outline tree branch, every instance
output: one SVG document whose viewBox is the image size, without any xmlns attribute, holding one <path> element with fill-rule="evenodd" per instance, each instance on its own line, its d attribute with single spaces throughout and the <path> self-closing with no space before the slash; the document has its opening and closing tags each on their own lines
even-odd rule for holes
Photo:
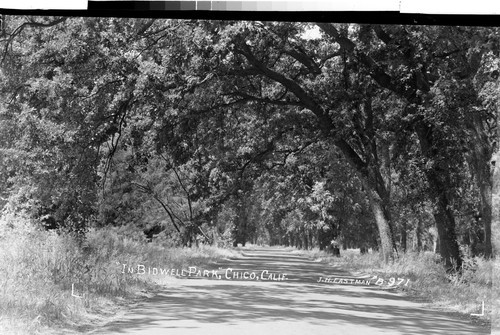
<svg viewBox="0 0 500 335">
<path fill-rule="evenodd" d="M 284 50 L 284 52 L 305 66 L 310 72 L 312 74 L 316 75 L 321 74 L 321 70 L 317 64 L 315 63 L 313 59 L 303 52 L 288 48 Z"/>
<path fill-rule="evenodd" d="M 237 95 L 243 98 L 244 99 L 240 101 L 250 101 L 250 100 L 254 101 L 263 102 L 263 103 L 276 105 L 283 106 L 294 106 L 305 107 L 302 103 L 298 102 L 287 101 L 279 100 L 275 100 L 267 98 L 262 98 L 256 97 L 240 91 L 236 91 L 228 94 L 229 95 Z"/>
<path fill-rule="evenodd" d="M 194 216 L 193 213 L 192 205 L 190 197 L 190 194 L 182 181 L 179 174 L 172 163 L 165 157 L 161 153 L 160 156 L 166 163 L 170 165 L 170 166 L 174 172 L 179 183 L 181 187 L 186 194 L 189 210 L 190 215 L 189 220 L 192 221 Z"/>
<path fill-rule="evenodd" d="M 331 133 L 334 129 L 330 116 L 323 110 L 321 106 L 304 91 L 297 83 L 274 71 L 268 68 L 255 57 L 246 43 L 240 43 L 241 49 L 236 49 L 236 51 L 243 55 L 252 65 L 266 76 L 271 79 L 282 84 L 287 89 L 293 93 L 303 103 L 305 107 L 311 110 L 318 118 L 320 128 L 327 138 L 331 138 L 332 134 Z M 368 177 L 368 173 L 366 164 L 359 156 L 353 148 L 343 139 L 336 139 L 334 142 L 337 147 L 344 153 L 346 157 L 356 168 L 360 172 Z M 354 44 L 349 40 L 347 40 L 348 47 L 351 46 L 354 48 Z M 336 31 L 335 27 L 331 26 L 334 30 L 335 33 Z M 317 25 L 323 25 L 321 22 Z"/>
<path fill-rule="evenodd" d="M 390 44 L 393 40 L 391 36 L 379 25 L 370 25 L 370 27 L 375 33 L 379 39 L 383 41 L 386 45 Z"/>
<path fill-rule="evenodd" d="M 240 44 L 241 49 L 236 49 L 236 51 L 243 55 L 249 62 L 252 65 L 257 69 L 263 74 L 269 78 L 283 85 L 287 89 L 291 92 L 295 94 L 303 104 L 317 115 L 325 115 L 322 109 L 317 102 L 312 99 L 304 90 L 300 85 L 290 79 L 287 78 L 283 75 L 272 70 L 267 67 L 254 56 L 250 49 L 244 42 Z"/>
<path fill-rule="evenodd" d="M 151 195 L 156 201 L 160 203 L 160 204 L 168 215 L 171 221 L 178 233 L 180 233 L 180 229 L 179 228 L 175 222 L 173 215 L 173 214 L 166 204 L 155 194 L 152 188 L 148 185 L 143 185 L 135 182 L 131 182 L 132 185 L 134 185 L 143 193 Z"/>
<path fill-rule="evenodd" d="M 51 27 L 63 22 L 67 19 L 67 17 L 63 17 L 48 23 L 43 23 L 30 20 L 31 21 L 25 22 L 15 29 L 11 34 L 5 45 L 3 54 L 2 59 L 0 62 L 2 65 L 4 61 L 7 54 L 7 51 L 10 45 L 16 36 L 20 34 L 24 29 L 25 28 L 30 26 L 33 27 Z"/>
<path fill-rule="evenodd" d="M 341 36 L 337 29 L 331 23 L 316 23 L 324 32 L 338 43 L 343 50 L 357 58 L 363 65 L 367 67 L 370 72 L 370 75 L 379 85 L 396 93 L 410 101 L 416 96 L 416 90 L 412 87 L 407 87 L 404 85 L 398 85 L 395 79 L 388 74 L 384 70 L 375 60 L 364 53 L 357 51 L 354 42 L 347 38 L 348 37 Z"/>
</svg>

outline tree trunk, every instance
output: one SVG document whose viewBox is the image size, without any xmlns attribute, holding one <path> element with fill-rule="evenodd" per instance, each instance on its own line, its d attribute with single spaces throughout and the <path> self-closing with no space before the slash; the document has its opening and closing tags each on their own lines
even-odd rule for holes
<svg viewBox="0 0 500 335">
<path fill-rule="evenodd" d="M 491 230 L 492 218 L 492 175 L 484 176 L 484 173 L 477 173 L 478 171 L 476 169 L 476 177 L 480 193 L 480 219 L 481 219 L 484 231 L 484 256 L 487 258 L 492 258 Z"/>
<path fill-rule="evenodd" d="M 441 253 L 440 249 L 440 243 L 439 234 L 435 234 L 437 235 L 433 236 L 434 238 L 433 243 L 434 241 L 433 249 L 434 253 L 439 254 Z"/>
<path fill-rule="evenodd" d="M 416 232 L 415 233 L 416 237 L 417 249 L 418 252 L 422 251 L 422 241 L 421 237 L 422 233 L 422 225 L 421 220 L 417 220 Z"/>
<path fill-rule="evenodd" d="M 384 262 L 388 262 L 394 258 L 397 248 L 395 243 L 389 208 L 390 200 L 390 195 L 380 171 L 380 167 L 374 164 L 361 168 L 353 161 L 353 157 L 346 154 L 347 159 L 358 174 L 369 200 L 369 204 L 377 226 L 380 239 L 380 247 Z M 371 149 L 375 157 L 377 156 L 376 151 L 376 145 L 374 144 Z M 346 148 L 340 146 L 341 150 Z"/>
<path fill-rule="evenodd" d="M 459 247 L 456 236 L 455 229 L 456 225 L 454 216 L 452 212 L 450 204 L 446 195 L 446 191 L 444 187 L 433 174 L 428 173 L 429 183 L 434 192 L 435 196 L 436 204 L 433 216 L 435 220 L 438 235 L 439 247 L 439 252 L 445 263 L 446 270 L 457 270 L 461 267 L 462 259 L 459 251 Z"/>
<path fill-rule="evenodd" d="M 484 256 L 490 259 L 492 255 L 491 232 L 492 208 L 492 194 L 493 172 L 490 166 L 490 162 L 493 152 L 492 144 L 490 144 L 489 137 L 485 128 L 481 115 L 473 114 L 469 127 L 474 135 L 470 142 L 470 146 L 471 154 L 468 160 L 474 175 L 477 186 L 480 192 L 480 213 L 484 231 Z"/>
<path fill-rule="evenodd" d="M 236 220 L 236 225 L 232 233 L 233 241 L 233 245 L 236 246 L 240 243 L 244 246 L 248 238 L 248 212 L 246 204 L 246 199 L 244 194 L 238 201 L 236 211 L 237 215 Z"/>
<path fill-rule="evenodd" d="M 500 256 L 500 149 L 499 149 L 493 161 L 495 164 L 493 179 L 492 200 L 492 209 L 493 207 L 492 216 L 492 234 L 493 256 L 497 258 L 497 263 Z M 498 129 L 500 138 L 500 124 Z M 498 120 L 499 124 L 500 122 L 500 116 Z"/>
<path fill-rule="evenodd" d="M 493 256 L 492 243 L 492 188 L 488 185 L 486 190 L 481 190 L 482 201 L 481 208 L 482 219 L 484 227 L 484 248 L 485 246 L 484 254 L 485 258 L 490 258 Z"/>
<path fill-rule="evenodd" d="M 304 249 L 308 250 L 309 249 L 308 238 L 307 233 L 308 235 L 307 229 L 304 229 L 303 234 L 302 232 L 302 237 L 304 248 Z"/>
<path fill-rule="evenodd" d="M 394 248 L 394 241 L 389 219 L 382 200 L 376 192 L 368 188 L 366 191 L 369 199 L 370 207 L 374 217 L 378 230 L 380 238 L 381 253 L 385 263 L 389 262 L 394 256 L 393 250 Z"/>
<path fill-rule="evenodd" d="M 401 230 L 401 250 L 404 252 L 406 252 L 407 248 L 407 223 L 405 219 L 403 219 Z"/>
<path fill-rule="evenodd" d="M 430 188 L 430 196 L 434 201 L 434 215 L 438 235 L 440 254 L 444 261 L 447 270 L 456 270 L 460 269 L 462 261 L 456 236 L 455 229 L 456 225 L 454 216 L 451 207 L 451 203 L 448 198 L 449 176 L 449 171 L 445 168 L 439 166 L 440 162 L 435 162 L 433 166 L 425 170 L 425 174 Z M 419 140 L 420 147 L 423 155 L 432 162 L 440 158 L 433 144 L 433 133 L 431 128 L 420 124 L 415 127 Z"/>
<path fill-rule="evenodd" d="M 450 210 L 445 210 L 446 206 L 443 199 L 440 199 L 434 214 L 434 216 L 438 233 L 438 238 L 439 252 L 445 263 L 446 270 L 458 270 L 461 266 L 462 260 L 460 254 L 455 232 L 455 223 L 454 218 Z M 444 196 L 440 197 L 444 199 Z"/>
</svg>

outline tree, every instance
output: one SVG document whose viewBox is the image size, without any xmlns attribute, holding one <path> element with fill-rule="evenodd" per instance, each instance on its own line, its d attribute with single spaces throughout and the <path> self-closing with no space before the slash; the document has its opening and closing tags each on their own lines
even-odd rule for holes
<svg viewBox="0 0 500 335">
<path fill-rule="evenodd" d="M 484 227 L 485 250 L 488 254 L 492 176 L 488 158 L 495 149 L 494 124 L 497 105 L 498 52 L 495 28 L 417 27 L 319 23 L 320 36 L 309 39 L 304 33 L 315 25 L 302 23 L 226 22 L 101 18 L 75 19 L 47 18 L 10 18 L 2 46 L 1 124 L 2 174 L 6 184 L 0 192 L 41 217 L 51 211 L 61 222 L 80 221 L 83 228 L 99 216 L 100 225 L 124 220 L 117 211 L 125 207 L 144 219 L 140 224 L 168 225 L 174 231 L 183 231 L 188 242 L 210 225 L 228 228 L 217 220 L 226 216 L 235 226 L 235 237 L 243 243 L 263 230 L 253 223 L 263 217 L 274 243 L 289 238 L 308 246 L 338 235 L 355 244 L 368 240 L 351 234 L 376 224 L 381 252 L 386 261 L 394 257 L 399 242 L 404 250 L 408 231 L 427 230 L 430 207 L 440 239 L 440 252 L 448 269 L 460 267 L 459 238 L 476 201 Z M 420 212 L 411 222 L 401 221 L 401 215 L 413 208 Z M 267 196 L 260 202 L 257 195 L 265 195 L 266 187 L 278 190 L 279 197 Z M 150 217 L 138 214 L 154 208 Z M 286 191 L 298 191 L 294 198 Z"/>
<path fill-rule="evenodd" d="M 24 19 L 11 18 L 7 22 L 8 34 L 2 45 L 2 71 L 3 79 L 1 93 L 7 103 L 2 112 L 2 148 L 9 177 L 7 184 L 9 188 L 11 203 L 16 209 L 26 209 L 34 216 L 51 215 L 62 225 L 67 226 L 77 232 L 82 232 L 95 213 L 95 189 L 98 179 L 95 168 L 88 166 L 97 159 L 99 149 L 87 135 L 92 125 L 87 120 L 86 105 L 74 102 L 73 97 L 82 92 L 73 83 L 82 79 L 66 71 L 79 63 L 73 56 L 71 46 L 59 49 L 65 43 L 68 36 L 59 34 L 61 25 L 71 23 L 62 18 Z M 49 45 L 44 45 L 44 39 L 55 33 L 58 37 Z"/>
<path fill-rule="evenodd" d="M 470 82 L 477 71 L 481 55 L 486 51 L 471 42 L 478 31 L 473 32 L 467 28 L 437 27 L 367 26 L 361 27 L 359 42 L 344 38 L 332 24 L 319 24 L 326 34 L 340 45 L 342 49 L 358 61 L 360 65 L 367 69 L 370 75 L 377 84 L 401 98 L 407 103 L 402 112 L 400 126 L 411 128 L 418 138 L 421 153 L 429 163 L 425 173 L 431 189 L 430 195 L 436 205 L 434 214 L 439 234 L 442 255 L 448 268 L 459 268 L 461 259 L 455 234 L 455 218 L 452 211 L 453 201 L 453 191 L 457 185 L 454 181 L 458 175 L 456 162 L 464 155 L 455 155 L 458 151 L 451 135 L 463 125 L 455 121 L 460 120 L 457 114 L 462 113 L 473 107 Z M 494 43 L 494 35 L 486 36 L 488 31 L 481 30 L 481 42 L 489 41 Z M 460 91 L 466 98 L 458 100 L 465 106 L 459 106 L 455 98 Z M 368 48 L 369 44 L 376 48 Z"/>
<path fill-rule="evenodd" d="M 304 27 L 288 24 L 252 24 L 242 22 L 238 23 L 208 25 L 204 22 L 193 30 L 206 29 L 211 43 L 216 45 L 211 54 L 206 55 L 207 45 L 197 45 L 194 51 L 205 52 L 205 57 L 196 57 L 197 64 L 190 64 L 189 68 L 200 68 L 205 71 L 197 77 L 202 78 L 203 86 L 197 87 L 196 96 L 189 96 L 192 102 L 199 103 L 199 96 L 209 97 L 198 110 L 237 104 L 258 103 L 275 107 L 264 110 L 278 112 L 268 115 L 273 119 L 281 118 L 287 120 L 291 129 L 299 134 L 319 133 L 325 141 L 331 142 L 342 152 L 358 173 L 371 200 L 370 202 L 379 230 L 384 258 L 389 259 L 395 246 L 392 235 L 388 205 L 390 199 L 386 183 L 380 172 L 374 125 L 373 119 L 381 116 L 373 111 L 372 99 L 363 99 L 362 94 L 370 93 L 369 97 L 376 94 L 371 88 L 370 84 L 357 77 L 350 78 L 341 72 L 343 65 L 339 59 L 341 55 L 331 44 L 325 43 L 321 54 L 316 56 L 308 55 L 303 51 L 316 46 L 317 42 L 303 40 L 299 43 L 296 39 Z M 346 94 L 344 87 L 347 78 L 347 84 L 354 86 L 351 94 Z M 219 94 L 214 94 L 213 87 L 218 87 Z M 352 109 L 356 110 L 355 117 L 351 117 Z M 210 78 L 211 86 L 207 85 L 206 78 Z M 335 96 L 329 96 L 326 92 L 331 92 Z M 360 135 L 357 131 L 363 131 Z"/>
</svg>

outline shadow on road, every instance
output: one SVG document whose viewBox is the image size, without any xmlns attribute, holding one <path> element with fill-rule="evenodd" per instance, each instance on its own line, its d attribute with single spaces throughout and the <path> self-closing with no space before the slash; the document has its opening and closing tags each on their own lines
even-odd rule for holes
<svg viewBox="0 0 500 335">
<path fill-rule="evenodd" d="M 292 255 L 281 250 L 267 249 L 246 252 L 244 258 L 227 262 L 218 266 L 249 271 L 261 271 L 266 269 L 270 271 L 288 274 L 290 280 L 285 282 L 219 280 L 213 279 L 179 280 L 179 285 L 167 288 L 156 296 L 146 301 L 130 313 L 124 320 L 109 325 L 104 333 L 147 333 L 146 329 L 158 329 L 173 330 L 167 334 L 177 334 L 181 329 L 185 331 L 189 329 L 203 331 L 207 325 L 216 325 L 226 327 L 257 324 L 274 324 L 272 334 L 297 334 L 301 333 L 293 325 L 314 329 L 337 329 L 336 334 L 462 334 L 488 334 L 487 330 L 481 330 L 463 320 L 453 318 L 448 314 L 426 309 L 420 304 L 408 301 L 405 297 L 395 293 L 381 290 L 373 286 L 357 286 L 333 285 L 315 282 L 319 276 L 334 275 L 348 275 L 348 273 L 334 268 L 325 268 L 325 264 L 316 263 L 303 257 Z M 293 329 L 279 329 L 285 323 Z"/>
</svg>

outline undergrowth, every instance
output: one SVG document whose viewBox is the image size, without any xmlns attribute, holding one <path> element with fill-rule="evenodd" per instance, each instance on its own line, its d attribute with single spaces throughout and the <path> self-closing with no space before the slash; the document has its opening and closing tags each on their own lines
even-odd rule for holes
<svg viewBox="0 0 500 335">
<path fill-rule="evenodd" d="M 408 252 L 400 254 L 398 258 L 386 264 L 378 252 L 362 254 L 357 249 L 341 250 L 341 257 L 335 257 L 317 249 L 306 251 L 300 250 L 296 253 L 301 253 L 310 257 L 338 265 L 355 273 L 377 276 L 386 280 L 390 278 L 399 278 L 410 279 L 407 286 L 402 285 L 397 288 L 406 292 L 411 296 L 429 302 L 432 307 L 460 313 L 468 317 L 472 314 L 480 314 L 483 300 L 485 305 L 484 315 L 478 319 L 483 322 L 489 322 L 493 319 L 493 327 L 500 319 L 497 309 L 493 309 L 496 314 L 492 315 L 492 304 L 500 300 L 500 291 L 492 288 L 492 282 L 500 280 L 500 269 L 497 262 L 479 257 L 465 257 L 460 272 L 450 274 L 446 273 L 445 269 L 437 254 L 430 252 Z"/>
<path fill-rule="evenodd" d="M 168 268 L 184 268 L 188 266 L 202 266 L 233 255 L 231 251 L 208 246 L 202 246 L 198 248 L 167 248 L 160 242 L 146 243 L 142 237 L 142 230 L 133 234 L 116 228 L 109 228 L 89 231 L 84 242 L 80 243 L 69 235 L 35 229 L 28 220 L 17 217 L 3 217 L 0 221 L 0 334 L 34 334 L 57 328 L 71 329 L 88 323 L 100 315 L 105 314 L 118 308 L 117 303 L 137 298 L 139 292 L 152 290 L 172 279 L 167 276 L 139 275 L 122 272 L 123 264 L 132 267 L 142 263 L 146 266 Z"/>
</svg>

